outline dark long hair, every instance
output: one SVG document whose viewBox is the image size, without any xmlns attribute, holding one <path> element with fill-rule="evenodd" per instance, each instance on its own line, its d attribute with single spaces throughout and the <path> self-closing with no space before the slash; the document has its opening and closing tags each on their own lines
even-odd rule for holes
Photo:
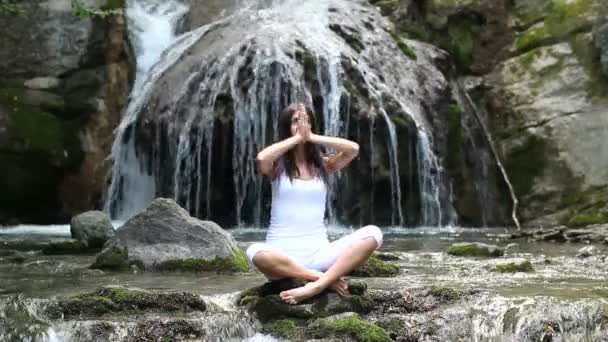
<svg viewBox="0 0 608 342">
<path fill-rule="evenodd" d="M 305 156 L 307 165 L 312 168 L 312 172 L 314 176 L 319 177 L 327 184 L 328 174 L 322 159 L 322 152 L 319 146 L 309 142 L 305 142 Z M 295 147 L 285 153 L 276 164 L 275 171 L 275 177 L 280 177 L 284 171 L 291 180 L 300 176 L 299 170 L 296 165 L 295 151 Z M 298 103 L 293 103 L 286 108 L 280 115 L 278 121 L 278 133 L 280 142 L 292 136 L 291 127 L 292 116 L 296 113 L 302 104 Z M 317 133 L 317 125 L 315 115 L 310 107 L 305 106 L 311 128 L 311 133 Z"/>
</svg>

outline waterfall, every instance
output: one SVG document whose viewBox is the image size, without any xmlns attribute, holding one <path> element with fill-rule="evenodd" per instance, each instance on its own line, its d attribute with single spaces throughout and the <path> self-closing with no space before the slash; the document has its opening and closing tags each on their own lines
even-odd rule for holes
<svg viewBox="0 0 608 342">
<path fill-rule="evenodd" d="M 343 1 L 316 0 L 307 1 L 284 0 L 245 6 L 217 21 L 174 38 L 175 23 L 188 9 L 180 3 L 129 2 L 127 11 L 135 44 L 138 66 L 136 81 L 126 113 L 118 129 L 111 156 L 113 162 L 112 181 L 107 194 L 106 209 L 116 219 L 125 219 L 142 210 L 154 196 L 172 197 L 194 216 L 222 221 L 231 217 L 239 224 L 262 225 L 265 210 L 264 201 L 265 182 L 256 170 L 255 157 L 258 151 L 277 140 L 277 116 L 290 102 L 301 101 L 314 108 L 322 122 L 320 133 L 333 136 L 350 137 L 358 122 L 369 120 L 371 158 L 384 158 L 389 174 L 377 173 L 369 160 L 370 176 L 390 178 L 390 193 L 386 194 L 391 206 L 390 223 L 403 226 L 406 215 L 420 216 L 419 222 L 424 225 L 442 225 L 442 202 L 440 166 L 431 146 L 432 138 L 423 132 L 431 130 L 422 104 L 434 90 L 435 84 L 422 85 L 423 79 L 412 75 L 425 63 L 426 72 L 438 78 L 444 77 L 430 65 L 431 59 L 414 62 L 400 54 L 390 35 L 382 29 L 370 29 L 367 20 L 381 22 L 387 20 L 369 9 L 369 5 Z M 404 213 L 403 187 L 412 182 L 403 180 L 400 165 L 400 142 L 406 132 L 392 121 L 400 116 L 408 116 L 418 130 L 415 159 L 421 213 Z M 330 178 L 328 196 L 329 221 L 334 224 L 340 215 L 337 204 L 349 199 L 339 198 L 339 185 L 348 179 L 344 171 Z M 372 194 L 369 206 L 384 202 Z M 228 208 L 221 200 L 232 200 L 232 208 Z M 384 134 L 381 140 L 373 134 Z M 428 91 L 416 92 L 427 87 Z"/>
<path fill-rule="evenodd" d="M 175 38 L 175 27 L 178 19 L 186 13 L 188 8 L 182 3 L 177 1 L 145 0 L 128 0 L 127 4 L 126 13 L 129 30 L 129 35 L 136 57 L 136 69 L 135 82 L 131 93 L 128 107 L 116 134 L 112 149 L 111 159 L 113 160 L 112 179 L 106 200 L 105 210 L 111 213 L 114 219 L 123 220 L 140 211 L 154 198 L 156 192 L 154 177 L 136 153 L 133 140 L 133 126 L 137 117 L 137 111 L 142 105 L 142 99 L 162 70 L 154 65 L 160 60 L 163 53 Z"/>
</svg>

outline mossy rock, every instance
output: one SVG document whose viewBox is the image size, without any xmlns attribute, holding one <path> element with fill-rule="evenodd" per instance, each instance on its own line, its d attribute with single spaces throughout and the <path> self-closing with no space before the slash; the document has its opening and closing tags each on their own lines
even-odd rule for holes
<svg viewBox="0 0 608 342">
<path fill-rule="evenodd" d="M 388 342 L 392 341 L 387 332 L 382 328 L 375 324 L 364 321 L 357 314 L 348 314 L 341 317 L 335 317 L 323 319 L 318 319 L 313 322 L 309 328 L 309 334 L 315 338 L 351 338 L 356 341 L 365 342 Z"/>
<path fill-rule="evenodd" d="M 505 273 L 528 272 L 533 272 L 535 271 L 530 261 L 526 260 L 525 261 L 519 262 L 513 262 L 504 264 L 496 265 L 493 271 L 501 273 Z"/>
<path fill-rule="evenodd" d="M 272 323 L 271 327 L 268 332 L 275 336 L 287 339 L 291 339 L 295 337 L 297 332 L 297 325 L 294 320 L 288 319 L 284 319 L 282 320 L 278 320 Z"/>
<path fill-rule="evenodd" d="M 211 260 L 206 260 L 197 258 L 179 259 L 172 259 L 161 262 L 155 266 L 155 269 L 162 271 L 174 271 L 197 272 L 214 272 L 223 274 L 228 273 L 247 272 L 249 269 L 247 258 L 243 251 L 239 249 L 232 256 L 224 257 L 217 257 Z"/>
<path fill-rule="evenodd" d="M 432 286 L 429 290 L 429 294 L 434 297 L 440 302 L 445 303 L 453 302 L 467 294 L 468 292 L 464 290 L 450 287 L 436 286 Z"/>
<path fill-rule="evenodd" d="M 496 246 L 475 242 L 463 242 L 461 243 L 455 243 L 449 247 L 447 253 L 451 255 L 458 256 L 490 257 L 499 257 L 504 255 L 504 251 L 500 248 Z"/>
<path fill-rule="evenodd" d="M 380 9 L 381 14 L 384 16 L 388 16 L 392 14 L 397 9 L 398 3 L 396 0 L 369 0 L 370 3 L 376 6 Z"/>
<path fill-rule="evenodd" d="M 523 52 L 544 45 L 554 43 L 576 32 L 589 31 L 592 25 L 592 20 L 595 15 L 595 11 L 599 9 L 606 15 L 607 9 L 600 7 L 594 8 L 592 4 L 593 0 L 577 0 L 573 1 L 557 0 L 553 0 L 551 4 L 547 9 L 549 13 L 539 23 L 532 26 L 524 32 L 516 39 L 515 44 L 518 51 Z"/>
<path fill-rule="evenodd" d="M 565 224 L 569 227 L 580 227 L 597 224 L 601 224 L 608 223 L 608 214 L 577 214 L 569 219 Z"/>
<path fill-rule="evenodd" d="M 56 317 L 57 315 L 76 316 L 83 316 L 87 317 L 124 312 L 128 314 L 146 310 L 179 311 L 205 311 L 207 307 L 205 302 L 198 295 L 186 292 L 166 293 L 155 293 L 130 289 L 122 287 L 105 287 L 92 292 L 75 296 L 69 299 L 59 301 L 56 306 L 51 306 L 49 309 L 51 316 Z"/>
<path fill-rule="evenodd" d="M 4 250 L 27 251 L 32 251 L 41 250 L 46 247 L 48 243 L 44 242 L 40 242 L 28 240 L 16 240 L 14 241 L 4 241 L 0 242 L 0 250 Z"/>
<path fill-rule="evenodd" d="M 393 277 L 399 273 L 399 267 L 395 265 L 381 260 L 373 256 L 371 256 L 365 263 L 350 274 L 351 276 L 362 277 Z"/>
<path fill-rule="evenodd" d="M 46 255 L 58 255 L 77 254 L 81 254 L 89 252 L 86 247 L 82 245 L 79 241 L 73 240 L 69 240 L 71 241 L 53 242 L 49 243 L 42 249 L 42 253 Z"/>
<path fill-rule="evenodd" d="M 389 32 L 391 36 L 399 48 L 405 56 L 412 60 L 417 60 L 417 56 L 415 52 L 397 33 L 393 32 Z"/>
<path fill-rule="evenodd" d="M 112 247 L 103 251 L 97 256 L 96 260 L 91 267 L 95 269 L 110 270 L 124 270 L 129 268 L 128 251 L 126 247 L 124 248 Z"/>
</svg>

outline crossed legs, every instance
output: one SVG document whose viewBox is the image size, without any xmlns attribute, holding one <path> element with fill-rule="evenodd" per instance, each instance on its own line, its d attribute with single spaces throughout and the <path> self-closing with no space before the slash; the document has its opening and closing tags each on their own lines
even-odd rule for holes
<svg viewBox="0 0 608 342">
<path fill-rule="evenodd" d="M 344 296 L 347 292 L 347 286 L 342 277 L 348 274 L 366 261 L 369 257 L 382 243 L 382 232 L 378 227 L 370 225 L 362 228 L 357 231 L 331 243 L 328 247 L 318 253 L 310 266 L 315 269 L 310 269 L 299 264 L 287 255 L 278 250 L 273 249 L 267 250 L 259 247 L 265 245 L 252 246 L 248 249 L 247 253 L 252 263 L 263 273 L 270 278 L 296 277 L 305 279 L 311 282 L 302 287 L 283 292 L 279 295 L 286 303 L 296 304 L 319 293 L 328 288 L 335 290 L 339 294 Z M 324 273 L 316 270 L 326 270 Z"/>
</svg>

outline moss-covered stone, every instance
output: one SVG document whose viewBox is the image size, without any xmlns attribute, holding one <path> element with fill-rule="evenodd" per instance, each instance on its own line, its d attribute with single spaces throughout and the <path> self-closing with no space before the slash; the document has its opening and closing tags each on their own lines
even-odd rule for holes
<svg viewBox="0 0 608 342">
<path fill-rule="evenodd" d="M 432 286 L 429 290 L 429 294 L 438 299 L 438 301 L 445 303 L 448 302 L 452 302 L 462 297 L 466 292 L 463 290 L 450 287 Z"/>
<path fill-rule="evenodd" d="M 382 328 L 372 323 L 364 321 L 357 315 L 354 315 L 346 318 L 332 320 L 320 319 L 313 322 L 309 329 L 311 335 L 316 338 L 338 337 L 349 337 L 361 342 L 388 342 L 392 341 L 386 331 Z"/>
<path fill-rule="evenodd" d="M 511 308 L 505 312 L 504 316 L 503 317 L 503 332 L 506 333 L 515 333 L 516 331 L 517 323 L 519 319 L 519 308 L 515 307 L 516 308 Z"/>
<path fill-rule="evenodd" d="M 565 224 L 569 227 L 580 227 L 589 225 L 598 224 L 608 223 L 608 214 L 577 214 L 569 219 Z"/>
<path fill-rule="evenodd" d="M 393 32 L 389 32 L 391 36 L 394 40 L 397 45 L 403 53 L 405 55 L 409 58 L 413 60 L 417 60 L 417 56 L 414 50 L 408 45 L 403 40 L 397 33 Z"/>
<path fill-rule="evenodd" d="M 494 269 L 495 272 L 505 273 L 528 272 L 534 272 L 534 269 L 530 261 L 525 260 L 527 261 L 519 262 L 513 262 L 504 264 L 496 265 Z"/>
<path fill-rule="evenodd" d="M 83 294 L 64 300 L 59 301 L 56 307 L 49 308 L 51 316 L 63 315 L 70 316 L 96 316 L 108 314 L 114 314 L 119 312 L 132 313 L 143 310 L 186 311 L 206 311 L 206 303 L 197 295 L 190 293 L 183 292 L 169 293 L 154 293 L 120 287 L 108 287 L 106 288 L 101 288 L 93 292 Z"/>
<path fill-rule="evenodd" d="M 348 292 L 352 295 L 363 295 L 367 290 L 367 285 L 366 283 L 361 281 L 352 280 L 348 282 Z"/>
<path fill-rule="evenodd" d="M 591 29 L 593 16 L 591 15 L 594 10 L 601 9 L 599 8 L 593 9 L 592 0 L 578 0 L 574 1 L 558 0 L 554 0 L 549 8 L 549 12 L 544 18 L 542 22 L 531 27 L 517 38 L 515 43 L 518 50 L 522 52 L 535 48 L 539 46 L 555 42 L 568 36 L 574 32 L 578 32 Z"/>
<path fill-rule="evenodd" d="M 390 277 L 394 276 L 398 274 L 399 270 L 398 266 L 381 260 L 377 258 L 372 256 L 361 266 L 351 273 L 352 276 L 361 277 Z"/>
<path fill-rule="evenodd" d="M 296 333 L 296 329 L 297 327 L 296 323 L 292 320 L 288 319 L 278 320 L 273 323 L 271 327 L 270 332 L 274 335 L 283 338 L 290 339 L 294 337 Z"/>
<path fill-rule="evenodd" d="M 392 253 L 379 252 L 375 252 L 371 255 L 374 256 L 374 257 L 383 261 L 395 261 L 400 259 L 401 258 L 397 255 Z"/>
<path fill-rule="evenodd" d="M 40 242 L 28 240 L 16 240 L 12 241 L 0 241 L 0 249 L 5 250 L 27 251 L 31 251 L 42 250 L 47 246 L 47 242 Z"/>
<path fill-rule="evenodd" d="M 121 270 L 129 269 L 128 252 L 126 246 L 125 248 L 111 247 L 98 255 L 96 260 L 90 268 L 98 269 Z"/>
<path fill-rule="evenodd" d="M 475 242 L 471 243 L 467 242 L 461 243 L 456 243 L 450 246 L 447 251 L 448 254 L 456 256 L 464 256 L 487 257 L 499 257 L 504 255 L 504 251 L 496 246 L 479 243 Z"/>
<path fill-rule="evenodd" d="M 87 248 L 82 245 L 79 241 L 74 240 L 72 241 L 53 242 L 48 244 L 43 248 L 42 253 L 46 255 L 53 255 L 74 254 L 82 254 L 88 252 Z"/>
<path fill-rule="evenodd" d="M 522 144 L 510 150 L 505 159 L 505 167 L 515 192 L 518 197 L 522 197 L 531 192 L 535 179 L 541 175 L 547 166 L 550 154 L 550 150 L 547 141 L 535 135 L 530 135 Z"/>
<path fill-rule="evenodd" d="M 569 41 L 571 47 L 581 65 L 584 69 L 589 79 L 587 86 L 587 97 L 591 99 L 597 97 L 605 98 L 608 97 L 608 78 L 605 73 L 602 72 L 602 67 L 600 54 L 600 50 L 594 45 L 590 34 L 579 34 L 572 37 Z"/>
<path fill-rule="evenodd" d="M 337 24 L 329 24 L 329 28 L 339 36 L 354 50 L 358 53 L 364 50 L 365 47 L 358 32 L 351 28 L 347 27 Z"/>
<path fill-rule="evenodd" d="M 314 314 L 310 305 L 291 305 L 284 302 L 279 295 L 269 295 L 253 302 L 251 309 L 263 323 L 273 320 L 289 318 L 298 318 L 305 319 L 312 318 Z"/>
<path fill-rule="evenodd" d="M 247 272 L 249 269 L 246 257 L 243 251 L 239 249 L 232 256 L 226 257 L 217 257 L 211 260 L 206 260 L 197 258 L 179 259 L 166 260 L 158 264 L 155 268 L 162 271 L 176 271 L 199 272 L 233 273 L 238 272 Z"/>
</svg>

